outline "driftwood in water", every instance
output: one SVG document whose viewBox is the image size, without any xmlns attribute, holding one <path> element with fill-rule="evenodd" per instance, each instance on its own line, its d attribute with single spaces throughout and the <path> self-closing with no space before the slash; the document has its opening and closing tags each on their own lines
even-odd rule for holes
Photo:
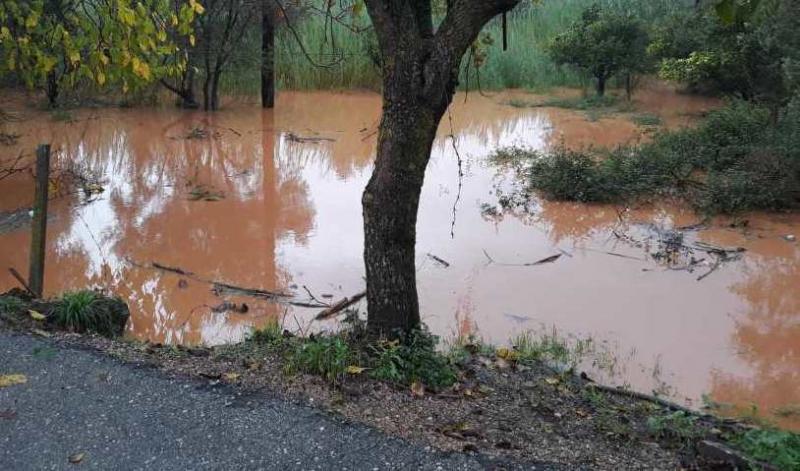
<svg viewBox="0 0 800 471">
<path fill-rule="evenodd" d="M 450 268 L 450 263 L 439 257 L 433 254 L 427 252 L 427 256 L 434 261 L 442 266 L 446 268 Z"/>
<path fill-rule="evenodd" d="M 310 137 L 300 136 L 291 132 L 286 134 L 287 140 L 292 142 L 305 143 L 317 143 L 325 141 L 330 142 L 336 141 L 334 139 L 326 137 Z"/>
<path fill-rule="evenodd" d="M 345 309 L 356 303 L 366 296 L 366 290 L 349 298 L 346 297 L 317 314 L 314 320 L 323 320 L 334 316 Z"/>
<path fill-rule="evenodd" d="M 293 299 L 293 295 L 288 293 L 268 291 L 263 289 L 243 287 L 213 280 L 206 279 L 191 272 L 178 267 L 173 267 L 161 264 L 157 262 L 153 262 L 148 265 L 138 263 L 132 260 L 128 259 L 129 263 L 139 268 L 147 268 L 160 270 L 179 275 L 184 276 L 195 281 L 212 285 L 212 290 L 216 295 L 224 294 L 245 296 L 268 300 L 278 303 L 308 308 L 320 308 L 329 307 L 329 305 L 315 300 L 315 302 L 298 301 Z"/>
<path fill-rule="evenodd" d="M 503 266 L 512 266 L 527 267 L 540 265 L 554 262 L 560 258 L 564 254 L 561 253 L 549 256 L 541 259 L 534 262 L 520 263 L 508 263 L 498 262 L 491 257 L 486 250 L 482 250 L 487 259 L 490 264 L 495 264 Z"/>
</svg>

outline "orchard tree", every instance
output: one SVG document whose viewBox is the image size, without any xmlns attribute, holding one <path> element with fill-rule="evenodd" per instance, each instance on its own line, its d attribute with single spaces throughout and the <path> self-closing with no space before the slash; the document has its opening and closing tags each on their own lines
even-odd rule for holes
<svg viewBox="0 0 800 471">
<path fill-rule="evenodd" d="M 182 3 L 174 14 L 171 10 L 169 0 L 10 0 L 0 0 L 0 74 L 16 74 L 28 87 L 44 90 L 51 106 L 55 106 L 62 88 L 85 80 L 100 86 L 118 85 L 125 92 L 162 77 L 179 73 L 184 64 L 179 61 L 164 61 L 165 57 L 175 56 L 177 48 L 172 31 L 185 35 L 189 34 L 196 15 L 203 12 L 203 7 L 195 0 Z"/>
<path fill-rule="evenodd" d="M 555 37 L 549 47 L 550 56 L 558 64 L 574 66 L 590 74 L 596 81 L 597 96 L 604 96 L 607 82 L 613 76 L 621 72 L 631 74 L 644 70 L 649 62 L 646 52 L 648 41 L 647 34 L 637 20 L 630 15 L 602 10 L 598 4 L 585 9 L 580 19 L 571 25 L 567 31 Z"/>
<path fill-rule="evenodd" d="M 383 112 L 379 129 L 377 154 L 372 175 L 362 196 L 368 308 L 368 328 L 374 334 L 396 335 L 418 327 L 420 320 L 415 264 L 416 222 L 421 190 L 434 139 L 441 119 L 451 102 L 456 88 L 462 59 L 485 25 L 493 18 L 514 8 L 522 0 L 447 0 L 443 19 L 434 27 L 433 0 L 364 0 L 375 29 L 382 58 Z"/>
</svg>

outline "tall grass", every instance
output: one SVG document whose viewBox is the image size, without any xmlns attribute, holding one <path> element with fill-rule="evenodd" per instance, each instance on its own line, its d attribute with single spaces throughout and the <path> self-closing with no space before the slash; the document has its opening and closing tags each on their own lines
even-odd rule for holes
<svg viewBox="0 0 800 471">
<path fill-rule="evenodd" d="M 499 18 L 492 21 L 483 31 L 492 37 L 492 44 L 486 46 L 487 57 L 478 73 L 473 66 L 467 78 L 465 61 L 461 71 L 460 86 L 475 89 L 479 85 L 485 89 L 519 88 L 541 90 L 557 86 L 585 86 L 588 81 L 574 70 L 554 65 L 547 55 L 546 47 L 550 40 L 578 18 L 583 10 L 591 4 L 598 3 L 603 7 L 632 13 L 649 25 L 677 10 L 691 8 L 695 0 L 542 0 L 539 4 L 520 7 L 510 15 L 508 32 L 509 46 L 507 51 L 502 51 L 502 32 Z M 333 64 L 328 67 L 317 67 L 310 63 L 290 31 L 283 25 L 279 30 L 276 44 L 277 78 L 279 87 L 285 89 L 378 89 L 380 85 L 379 70 L 375 63 L 377 43 L 372 29 L 357 33 L 339 24 L 333 26 L 334 40 L 325 35 L 324 19 L 316 15 L 311 15 L 293 24 L 306 50 L 318 64 Z M 231 70 L 224 76 L 222 86 L 227 93 L 254 94 L 258 92 L 260 81 L 259 75 L 260 39 L 258 31 L 254 30 L 248 37 Z M 357 20 L 358 26 L 365 28 L 369 26 L 369 18 L 363 13 Z"/>
</svg>

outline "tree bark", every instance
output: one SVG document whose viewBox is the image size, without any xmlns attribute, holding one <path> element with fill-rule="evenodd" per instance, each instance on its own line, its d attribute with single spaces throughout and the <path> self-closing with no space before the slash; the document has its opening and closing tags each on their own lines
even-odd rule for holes
<svg viewBox="0 0 800 471">
<path fill-rule="evenodd" d="M 383 95 L 383 115 L 379 129 L 378 146 L 374 170 L 362 197 L 364 228 L 364 256 L 367 276 L 368 328 L 373 335 L 397 336 L 419 326 L 420 316 L 416 284 L 415 253 L 417 211 L 426 168 L 440 120 L 453 98 L 462 58 L 483 27 L 491 18 L 514 7 L 521 0 L 448 0 L 448 13 L 434 32 L 431 0 L 365 0 L 377 35 L 382 59 Z"/>
<path fill-rule="evenodd" d="M 261 79 L 261 100 L 263 108 L 273 108 L 275 100 L 275 54 L 274 50 L 275 44 L 274 9 L 270 0 L 264 0 L 262 4 L 262 43 L 261 52 L 262 56 Z"/>
</svg>

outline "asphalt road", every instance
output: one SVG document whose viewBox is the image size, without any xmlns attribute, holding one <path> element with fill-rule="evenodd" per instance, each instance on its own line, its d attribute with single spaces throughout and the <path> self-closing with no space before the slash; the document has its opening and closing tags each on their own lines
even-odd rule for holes
<svg viewBox="0 0 800 471">
<path fill-rule="evenodd" d="M 386 435 L 364 426 L 345 422 L 323 412 L 275 398 L 242 396 L 230 387 L 211 387 L 199 382 L 172 378 L 153 369 L 134 367 L 97 353 L 56 346 L 47 340 L 0 331 L 0 375 L 19 373 L 27 375 L 27 383 L 0 388 L 0 470 L 100 469 L 109 470 L 304 469 L 376 470 L 393 469 L 463 470 L 495 468 L 497 464 L 477 455 L 439 453 Z M 544 469 L 551 467 L 515 465 L 511 468 Z"/>
</svg>

